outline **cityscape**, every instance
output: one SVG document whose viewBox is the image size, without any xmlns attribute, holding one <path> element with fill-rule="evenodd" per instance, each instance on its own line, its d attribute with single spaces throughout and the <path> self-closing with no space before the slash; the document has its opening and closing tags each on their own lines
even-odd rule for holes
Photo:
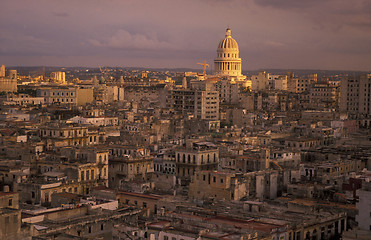
<svg viewBox="0 0 371 240">
<path fill-rule="evenodd" d="M 361 0 L 353 5 L 340 0 L 336 9 L 327 8 L 328 1 L 307 3 L 285 0 L 280 3 L 268 0 L 190 1 L 186 4 L 179 1 L 160 0 L 158 5 L 153 2 L 109 1 L 102 7 L 96 2 L 76 1 L 77 8 L 68 12 L 66 3 L 36 1 L 41 6 L 33 8 L 31 2 L 5 3 L 4 19 L 16 11 L 24 15 L 1 22 L 0 54 L 0 239 L 59 240 L 73 239 L 230 240 L 371 240 L 371 32 L 357 35 L 358 28 L 369 28 L 371 4 Z M 304 26 L 317 19 L 321 21 L 320 27 L 306 30 L 328 34 L 306 49 L 304 40 L 286 31 Z M 96 23 L 97 15 L 108 28 L 100 28 L 101 33 L 77 44 L 78 27 L 89 28 Z M 121 11 L 124 18 L 139 16 L 108 39 L 109 21 L 117 21 L 115 13 Z M 285 23 L 282 32 L 287 38 L 280 39 L 280 33 L 265 39 L 258 33 L 261 26 L 269 26 L 269 21 L 273 25 Z M 319 14 L 324 9 L 333 17 L 346 9 L 350 10 L 344 19 L 336 21 L 343 26 L 333 32 L 326 29 L 334 21 Z M 67 25 L 59 30 L 66 33 L 60 46 L 58 40 L 43 36 L 41 25 L 52 35 L 60 35 L 49 28 L 59 27 L 60 21 Z M 208 14 L 206 7 L 212 12 L 225 12 L 225 18 L 209 28 L 200 20 L 221 18 Z M 267 24 L 240 21 L 250 14 L 254 18 L 265 10 Z M 352 39 L 346 36 L 328 44 L 326 39 L 337 38 L 338 31 L 353 31 Z M 304 14 L 301 21 L 291 9 L 302 9 L 313 15 Z M 142 23 L 139 19 L 150 8 L 159 15 L 156 19 L 148 12 Z M 17 34 L 7 29 L 6 22 L 21 29 Z M 247 50 L 246 38 L 254 39 L 256 45 Z M 245 26 L 255 24 L 251 34 L 245 35 Z M 181 37 L 187 35 L 179 46 L 173 35 Z M 174 29 L 178 30 L 168 34 L 161 28 Z M 201 17 L 196 14 L 201 6 L 204 11 Z M 163 13 L 168 13 L 165 25 L 162 21 Z M 180 16 L 185 12 L 190 17 L 188 21 Z M 93 13 L 90 25 L 85 17 Z"/>
</svg>

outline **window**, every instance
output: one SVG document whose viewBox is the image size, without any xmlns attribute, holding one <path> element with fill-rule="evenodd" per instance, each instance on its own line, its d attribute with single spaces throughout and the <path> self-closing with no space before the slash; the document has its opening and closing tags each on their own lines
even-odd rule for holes
<svg viewBox="0 0 371 240">
<path fill-rule="evenodd" d="M 9 198 L 8 205 L 8 206 L 12 206 L 12 199 L 13 201 L 12 197 L 10 200 Z"/>
<path fill-rule="evenodd" d="M 146 208 L 147 206 L 146 202 L 143 202 L 143 208 Z"/>
<path fill-rule="evenodd" d="M 88 231 L 88 233 L 91 233 L 91 226 L 89 226 Z"/>
<path fill-rule="evenodd" d="M 104 229 L 104 225 L 102 223 L 101 225 L 101 231 L 105 230 Z"/>
<path fill-rule="evenodd" d="M 164 240 L 169 240 L 168 236 L 164 236 Z"/>
<path fill-rule="evenodd" d="M 216 182 L 216 177 L 214 175 L 213 180 L 213 182 Z"/>
<path fill-rule="evenodd" d="M 31 193 L 31 197 L 34 198 L 35 198 L 35 192 L 33 190 Z"/>
</svg>

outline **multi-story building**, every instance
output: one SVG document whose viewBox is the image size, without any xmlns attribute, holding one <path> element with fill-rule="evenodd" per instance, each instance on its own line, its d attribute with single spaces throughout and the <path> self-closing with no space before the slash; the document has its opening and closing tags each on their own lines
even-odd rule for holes
<svg viewBox="0 0 371 240">
<path fill-rule="evenodd" d="M 27 94 L 7 94 L 6 99 L 5 97 L 2 103 L 4 105 L 18 105 L 22 106 L 35 105 L 40 105 L 44 104 L 45 101 L 43 97 L 34 97 Z"/>
<path fill-rule="evenodd" d="M 21 211 L 19 208 L 19 194 L 14 192 L 9 192 L 7 187 L 4 192 L 0 192 L 0 239 L 20 239 L 24 238 L 20 236 L 21 230 Z"/>
<path fill-rule="evenodd" d="M 309 89 L 312 83 L 316 83 L 317 81 L 317 74 L 311 74 L 306 77 L 302 78 L 298 78 L 297 81 L 295 81 L 297 85 L 296 86 L 296 92 L 298 93 L 307 92 Z"/>
<path fill-rule="evenodd" d="M 367 74 L 359 76 L 352 76 L 345 77 L 341 80 L 340 89 L 340 111 L 348 113 L 351 117 L 356 118 L 369 118 L 371 115 L 371 74 Z"/>
<path fill-rule="evenodd" d="M 110 175 L 109 183 L 110 187 L 115 188 L 120 188 L 124 182 L 135 180 L 145 181 L 149 180 L 154 172 L 153 161 L 153 156 L 151 156 L 149 150 L 143 147 L 138 147 L 134 145 L 114 145 L 109 147 L 110 154 L 109 167 L 109 177 Z"/>
<path fill-rule="evenodd" d="M 246 196 L 246 186 L 243 181 L 237 177 L 234 173 L 221 172 L 217 171 L 201 171 L 196 173 L 189 186 L 188 197 L 203 200 L 211 200 L 209 199 L 218 200 L 228 200 L 226 201 L 235 200 L 239 200 Z"/>
<path fill-rule="evenodd" d="M 4 76 L 0 76 L 0 92 L 17 92 L 17 71 L 15 70 L 9 70 L 8 73 L 9 71 L 8 77 L 5 77 L 5 67 L 4 70 L 4 74 L 0 74 Z"/>
<path fill-rule="evenodd" d="M 219 93 L 216 91 L 210 91 L 206 90 L 204 91 L 200 90 L 176 89 L 171 91 L 168 101 L 170 107 L 174 108 L 175 111 L 182 114 L 193 114 L 194 118 L 205 120 L 219 120 Z"/>
<path fill-rule="evenodd" d="M 339 100 L 338 93 L 338 87 L 329 83 L 330 82 L 326 81 L 324 82 L 319 82 L 311 84 L 309 91 L 310 91 L 310 103 L 325 107 L 337 107 L 338 105 L 338 98 Z"/>
<path fill-rule="evenodd" d="M 203 170 L 217 170 L 218 165 L 219 161 L 219 149 L 213 144 L 209 142 L 195 142 L 191 140 L 188 140 L 185 147 L 178 148 L 175 153 L 177 172 L 177 176 L 184 180 L 190 180 L 191 176 L 192 176 L 197 172 Z"/>
<path fill-rule="evenodd" d="M 68 125 L 62 126 L 57 125 L 55 126 L 43 126 L 39 128 L 40 135 L 42 139 L 46 140 L 47 144 L 47 148 L 51 148 L 63 146 L 85 146 L 99 143 L 99 136 L 97 131 L 89 131 L 88 127 Z"/>
<path fill-rule="evenodd" d="M 77 105 L 82 105 L 93 102 L 93 88 L 71 87 L 63 87 L 59 86 L 57 87 L 49 87 L 41 88 L 37 90 L 37 97 L 44 97 L 46 104 L 72 105 L 76 106 Z"/>
</svg>

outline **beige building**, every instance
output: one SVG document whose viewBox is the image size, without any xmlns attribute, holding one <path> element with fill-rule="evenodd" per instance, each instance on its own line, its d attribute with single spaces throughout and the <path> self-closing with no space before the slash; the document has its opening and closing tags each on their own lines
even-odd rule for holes
<svg viewBox="0 0 371 240">
<path fill-rule="evenodd" d="M 23 239 L 20 235 L 21 221 L 21 212 L 19 209 L 19 193 L 9 192 L 6 188 L 5 192 L 0 192 L 0 239 Z"/>
<path fill-rule="evenodd" d="M 207 142 L 195 142 L 191 140 L 188 140 L 185 148 L 178 148 L 176 151 L 176 156 L 177 176 L 184 180 L 190 180 L 191 176 L 192 176 L 197 172 L 203 170 L 216 170 L 218 166 L 219 160 L 219 150 L 214 144 Z"/>
<path fill-rule="evenodd" d="M 46 104 L 51 105 L 49 104 L 70 105 L 84 105 L 93 102 L 93 88 L 71 87 L 63 87 L 57 86 L 59 87 L 49 87 L 41 88 L 37 90 L 37 97 L 44 97 Z"/>
<path fill-rule="evenodd" d="M 196 173 L 189 186 L 188 197 L 200 200 L 224 200 L 228 201 L 233 200 L 239 200 L 245 196 L 246 196 L 246 185 L 237 178 L 234 173 L 221 172 L 217 171 L 202 171 Z"/>
<path fill-rule="evenodd" d="M 17 78 L 4 77 L 0 77 L 0 92 L 17 92 Z"/>
<path fill-rule="evenodd" d="M 85 146 L 99 143 L 99 136 L 97 131 L 89 131 L 87 127 L 75 126 L 69 125 L 64 126 L 42 126 L 39 131 L 42 139 L 46 140 L 48 149 L 52 149 L 56 147 L 71 146 Z"/>
<path fill-rule="evenodd" d="M 153 160 L 153 156 L 151 156 L 149 150 L 145 148 L 132 145 L 114 145 L 109 147 L 110 154 L 109 175 L 110 176 L 109 183 L 110 187 L 115 188 L 120 188 L 124 183 L 124 182 L 136 180 L 145 181 L 149 180 L 154 172 Z"/>
</svg>

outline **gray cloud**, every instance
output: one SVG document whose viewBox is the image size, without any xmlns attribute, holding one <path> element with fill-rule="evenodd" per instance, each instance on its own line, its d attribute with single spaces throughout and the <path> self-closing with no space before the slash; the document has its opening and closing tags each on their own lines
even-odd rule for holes
<svg viewBox="0 0 371 240">
<path fill-rule="evenodd" d="M 88 42 L 94 46 L 99 47 L 105 47 L 123 49 L 134 49 L 155 50 L 171 50 L 175 48 L 175 46 L 167 42 L 158 40 L 156 37 L 152 38 L 144 34 L 135 33 L 133 34 L 125 30 L 120 29 L 113 35 L 101 41 L 94 39 L 89 39 Z"/>
<path fill-rule="evenodd" d="M 49 63 L 53 65 L 88 65 L 92 66 L 99 65 L 165 67 L 197 67 L 194 63 L 205 59 L 212 64 L 218 42 L 224 37 L 226 27 L 231 26 L 233 37 L 238 41 L 244 69 L 252 69 L 270 67 L 298 68 L 371 69 L 370 45 L 371 39 L 371 1 L 367 0 L 203 0 L 158 0 L 154 1 L 146 0 L 109 0 L 105 1 L 95 0 L 64 1 L 19 0 L 3 2 L 0 17 L 0 64 L 14 64 L 19 65 L 32 63 L 33 65 Z"/>
</svg>

